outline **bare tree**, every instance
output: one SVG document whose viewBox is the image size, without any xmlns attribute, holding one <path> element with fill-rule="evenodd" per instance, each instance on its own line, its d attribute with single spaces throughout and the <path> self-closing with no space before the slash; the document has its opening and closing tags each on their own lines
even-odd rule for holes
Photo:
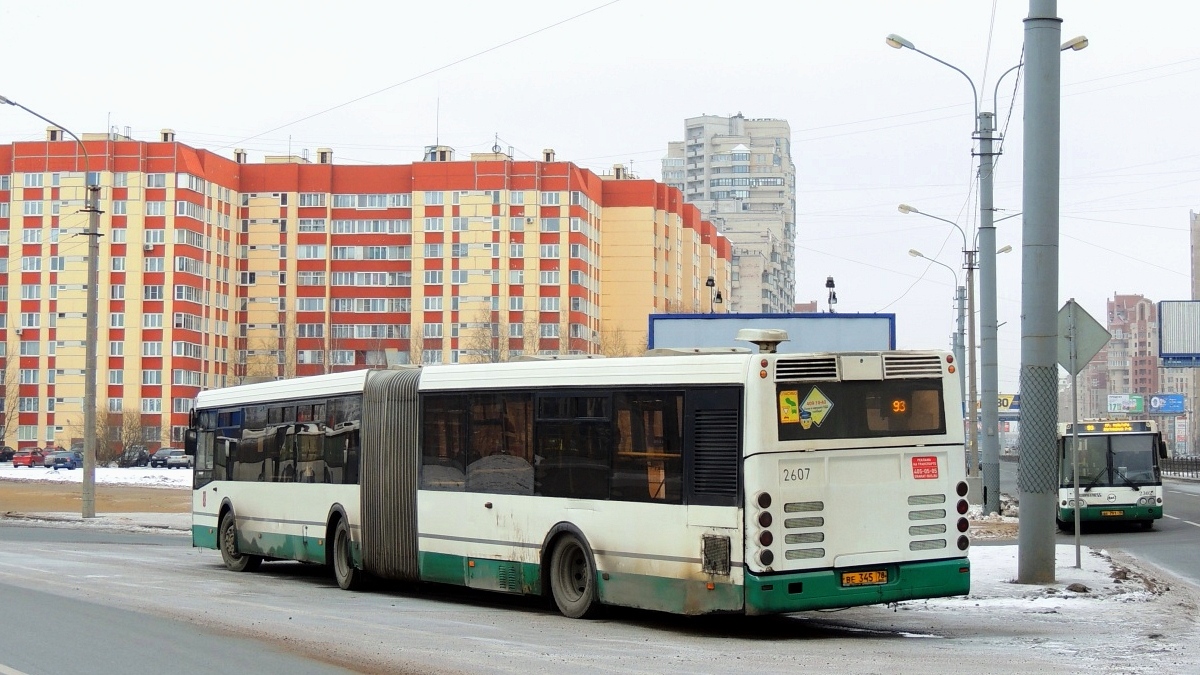
<svg viewBox="0 0 1200 675">
<path fill-rule="evenodd" d="M 493 321 L 496 313 L 489 309 L 480 309 L 471 322 L 466 325 L 465 333 L 460 330 L 459 337 L 459 344 L 470 357 L 470 362 L 479 363 L 495 363 L 501 360 L 499 324 Z"/>
<path fill-rule="evenodd" d="M 531 319 L 529 314 L 524 314 L 525 318 L 523 324 L 523 353 L 529 355 L 537 355 L 540 351 L 540 325 L 538 321 L 537 314 L 533 313 Z"/>
<path fill-rule="evenodd" d="M 278 372 L 278 361 L 273 342 L 265 338 L 258 338 L 252 341 L 246 341 L 247 348 L 243 350 L 238 350 L 231 377 L 229 379 L 231 385 L 255 383 L 275 380 Z"/>
<path fill-rule="evenodd" d="M 118 416 L 114 414 L 114 419 L 110 420 L 110 427 L 116 428 L 118 436 L 116 440 L 119 448 L 115 454 L 118 455 L 126 449 L 136 445 L 144 445 L 144 437 L 146 429 L 141 412 L 134 410 L 125 410 Z"/>
<path fill-rule="evenodd" d="M 19 386 L 20 370 L 17 362 L 7 355 L 12 354 L 14 346 L 19 349 L 18 343 L 12 341 L 7 345 L 8 349 L 1 372 L 0 382 L 3 386 L 3 406 L 0 412 L 4 417 L 0 422 L 2 429 L 0 433 L 0 444 L 9 445 L 8 438 L 10 431 L 15 431 L 18 426 L 19 412 Z M 16 447 L 16 440 L 14 436 L 11 446 Z"/>
</svg>

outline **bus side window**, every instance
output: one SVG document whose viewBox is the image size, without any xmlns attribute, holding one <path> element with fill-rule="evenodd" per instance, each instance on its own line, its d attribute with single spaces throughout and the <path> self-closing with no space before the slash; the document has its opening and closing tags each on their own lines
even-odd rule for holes
<svg viewBox="0 0 1200 675">
<path fill-rule="evenodd" d="M 614 427 L 615 432 L 611 498 L 626 501 L 681 503 L 682 499 L 682 392 L 618 392 L 613 395 Z"/>
<path fill-rule="evenodd" d="M 527 394 L 505 393 L 475 395 L 471 397 L 471 409 L 468 421 L 470 428 L 470 444 L 467 455 L 466 491 L 506 494 L 534 494 L 534 470 L 531 461 L 531 445 L 528 441 L 531 429 L 531 396 Z"/>
<path fill-rule="evenodd" d="M 535 459 L 535 490 L 539 495 L 590 499 L 605 499 L 609 498 L 612 463 L 612 426 L 608 396 L 565 396 L 556 394 L 539 397 L 536 427 L 537 451 Z"/>
<path fill-rule="evenodd" d="M 466 431 L 467 403 L 466 396 L 450 395 L 428 395 L 422 400 L 422 434 L 421 439 L 422 461 L 420 488 L 431 490 L 461 491 L 465 489 L 465 471 L 464 450 L 467 444 Z"/>
</svg>

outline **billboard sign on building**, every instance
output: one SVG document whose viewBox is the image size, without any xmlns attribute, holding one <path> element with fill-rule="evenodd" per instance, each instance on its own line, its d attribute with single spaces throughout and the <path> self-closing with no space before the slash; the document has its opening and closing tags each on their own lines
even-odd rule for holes
<svg viewBox="0 0 1200 675">
<path fill-rule="evenodd" d="M 1174 442 L 1175 450 L 1173 456 L 1180 456 L 1189 454 L 1188 449 L 1188 419 L 1183 416 L 1175 417 L 1174 436 Z"/>
<path fill-rule="evenodd" d="M 1182 394 L 1154 394 L 1149 397 L 1149 406 L 1148 413 L 1153 415 L 1166 414 L 1181 414 L 1185 412 L 1185 396 Z"/>
<path fill-rule="evenodd" d="M 1159 353 L 1163 367 L 1200 367 L 1200 301 L 1160 301 L 1158 305 L 1159 329 Z"/>
<path fill-rule="evenodd" d="M 1108 397 L 1108 412 L 1120 414 L 1144 414 L 1145 410 L 1144 403 L 1144 396 L 1140 394 L 1110 394 Z"/>
</svg>

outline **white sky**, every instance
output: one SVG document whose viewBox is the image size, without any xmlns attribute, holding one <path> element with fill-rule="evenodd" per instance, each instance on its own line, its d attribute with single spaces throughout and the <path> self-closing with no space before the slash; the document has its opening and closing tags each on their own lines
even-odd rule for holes
<svg viewBox="0 0 1200 675">
<path fill-rule="evenodd" d="M 914 52 L 887 48 L 883 37 L 894 32 L 968 73 L 990 111 L 997 76 L 1019 61 L 1028 1 L 723 2 L 647 0 L 376 2 L 76 2 L 49 1 L 0 5 L 0 59 L 8 65 L 0 77 L 0 92 L 79 133 L 130 127 L 135 138 L 152 139 L 162 127 L 174 128 L 180 141 L 229 155 L 242 146 L 256 162 L 263 155 L 331 147 L 337 163 L 406 163 L 418 160 L 422 146 L 441 140 L 465 156 L 499 143 L 524 159 L 552 146 L 561 158 L 601 172 L 630 161 L 639 176 L 657 179 L 667 142 L 683 137 L 683 118 L 706 113 L 786 118 L 791 123 L 798 176 L 798 300 L 825 300 L 825 277 L 836 278 L 840 312 L 895 312 L 900 347 L 947 347 L 954 319 L 950 273 L 908 256 L 911 247 L 958 268 L 960 238 L 948 224 L 895 210 L 902 201 L 971 229 L 978 220 L 971 157 L 972 106 L 969 86 L 959 74 Z M 1101 321 L 1112 293 L 1140 293 L 1155 300 L 1189 298 L 1188 216 L 1200 170 L 1200 144 L 1190 124 L 1197 108 L 1199 59 L 1191 33 L 1200 22 L 1200 4 L 1177 2 L 1149 7 L 1113 0 L 1059 0 L 1063 40 L 1086 33 L 1090 47 L 1063 55 L 1061 274 L 1059 304 L 1072 296 Z M 1016 391 L 1020 342 L 1020 218 L 999 223 L 998 243 L 1019 249 L 999 258 L 1000 384 L 1003 392 Z M 1022 90 L 1017 96 L 996 176 L 996 205 L 1004 214 L 1020 211 Z M 14 108 L 0 108 L 0 142 L 43 138 L 45 124 Z M 998 126 L 1007 124 L 1015 79 L 1007 77 L 998 104 Z"/>
</svg>

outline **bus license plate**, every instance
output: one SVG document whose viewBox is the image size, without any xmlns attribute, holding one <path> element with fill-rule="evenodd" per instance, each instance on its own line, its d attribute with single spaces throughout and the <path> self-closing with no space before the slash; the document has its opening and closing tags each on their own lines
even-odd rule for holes
<svg viewBox="0 0 1200 675">
<path fill-rule="evenodd" d="M 1124 512 L 1121 510 L 1101 510 L 1101 517 L 1119 517 L 1124 515 Z"/>
<path fill-rule="evenodd" d="M 872 571 L 854 572 L 843 572 L 841 578 L 842 586 L 846 587 L 851 586 L 876 585 L 887 583 L 887 570 L 870 570 Z"/>
</svg>

